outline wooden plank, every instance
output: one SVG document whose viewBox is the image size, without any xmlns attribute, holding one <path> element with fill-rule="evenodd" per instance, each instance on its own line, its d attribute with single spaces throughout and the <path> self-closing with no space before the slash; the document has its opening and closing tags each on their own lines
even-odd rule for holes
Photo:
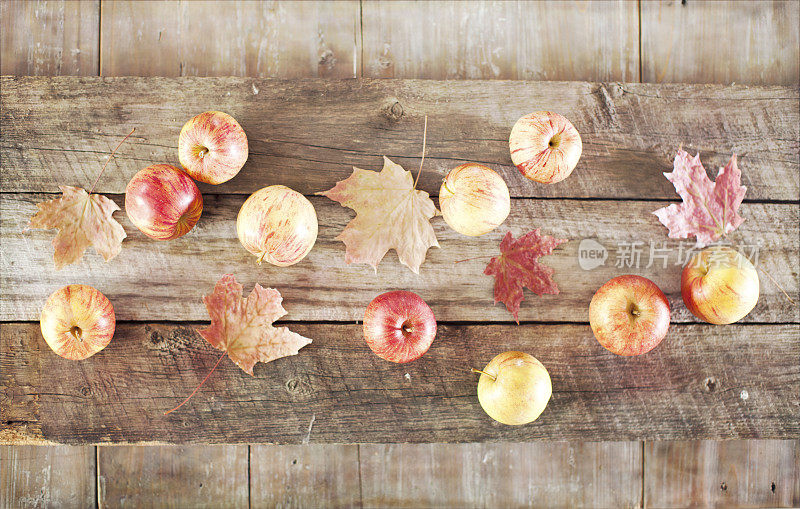
<svg viewBox="0 0 800 509">
<path fill-rule="evenodd" d="M 252 507 L 361 507 L 358 445 L 317 444 L 276 446 L 272 445 L 255 445 L 251 447 L 250 480 L 251 489 L 250 502 Z M 313 433 L 313 423 L 310 423 L 308 434 Z"/>
<path fill-rule="evenodd" d="M 226 507 L 248 508 L 248 446 L 235 446 L 197 446 L 183 447 L 161 446 L 140 446 L 102 447 L 98 448 L 98 507 L 122 507 L 127 505 L 156 504 L 160 507 L 191 508 L 218 507 L 223 500 Z"/>
<path fill-rule="evenodd" d="M 120 255 L 107 264 L 91 248 L 80 262 L 57 271 L 52 263 L 52 230 L 24 231 L 37 202 L 50 197 L 41 195 L 3 195 L 0 201 L 0 233 L 5 253 L 0 259 L 0 280 L 5 292 L 0 304 L 0 320 L 37 320 L 45 299 L 60 286 L 77 282 L 93 285 L 112 300 L 118 320 L 208 320 L 208 315 L 201 299 L 224 273 L 233 273 L 249 293 L 255 282 L 278 289 L 283 295 L 288 320 L 361 321 L 366 305 L 379 293 L 398 288 L 416 292 L 428 302 L 439 321 L 510 321 L 514 319 L 502 304 L 493 305 L 493 278 L 482 273 L 491 256 L 499 254 L 499 242 L 508 230 L 517 235 L 541 227 L 548 234 L 572 240 L 541 260 L 555 269 L 555 279 L 562 293 L 539 297 L 527 291 L 518 317 L 524 321 L 587 321 L 588 301 L 602 284 L 621 273 L 636 273 L 654 280 L 670 299 L 673 323 L 698 321 L 685 307 L 680 295 L 681 243 L 667 239 L 667 231 L 651 213 L 664 202 L 545 200 L 514 200 L 509 217 L 500 229 L 480 237 L 467 237 L 453 232 L 439 216 L 432 221 L 442 248 L 430 250 L 418 276 L 401 264 L 392 250 L 374 272 L 369 265 L 347 265 L 344 260 L 345 246 L 335 238 L 354 214 L 326 197 L 311 197 L 320 221 L 319 236 L 313 249 L 303 261 L 291 267 L 258 266 L 237 240 L 234 221 L 245 196 L 205 195 L 203 216 L 196 227 L 182 239 L 157 243 L 137 230 L 122 213 L 115 214 L 128 233 Z M 757 253 L 759 266 L 797 300 L 800 244 L 797 234 L 800 212 L 796 205 L 747 203 L 740 210 L 747 219 L 731 238 L 746 254 Z M 762 272 L 759 303 L 743 322 L 800 323 L 800 312 Z M 580 268 L 578 254 L 581 239 L 593 238 L 609 250 L 605 265 L 586 271 Z M 639 265 L 617 267 L 618 261 L 627 263 L 626 254 L 633 242 L 642 242 Z M 667 261 L 650 258 L 650 243 L 656 248 L 667 246 Z M 124 197 L 113 197 L 122 208 Z M 479 258 L 458 264 L 453 262 L 474 257 Z M 693 246 L 693 242 L 684 242 L 684 249 Z"/>
<path fill-rule="evenodd" d="M 489 79 L 578 80 L 639 82 L 638 8 L 635 2 L 620 1 L 614 2 L 440 2 L 363 2 L 364 76 L 379 78 Z"/>
<path fill-rule="evenodd" d="M 4 0 L 0 6 L 0 75 L 78 75 L 82 76 L 97 75 L 99 68 L 99 23 L 100 13 L 99 0 L 67 1 L 61 0 Z"/>
<path fill-rule="evenodd" d="M 702 2 L 673 0 L 666 2 L 641 2 L 642 82 L 735 83 L 782 85 L 798 85 L 800 78 L 800 3 L 790 0 L 750 2 L 730 1 Z"/>
<path fill-rule="evenodd" d="M 0 446 L 0 508 L 67 507 L 94 507 L 96 498 L 95 463 L 95 447 L 89 446 L 74 447 L 64 446 L 42 446 L 19 445 L 15 446 Z"/>
<path fill-rule="evenodd" d="M 295 78 L 315 77 L 326 78 L 352 78 L 358 76 L 360 52 L 355 44 L 360 43 L 359 1 L 335 2 L 313 1 L 279 2 L 225 1 L 224 15 L 220 15 L 220 4 L 212 1 L 166 2 L 115 1 L 103 4 L 102 27 L 102 76 L 241 76 Z"/>
<path fill-rule="evenodd" d="M 610 440 L 712 438 L 795 438 L 800 431 L 795 409 L 800 402 L 800 345 L 796 325 L 741 325 L 734 327 L 674 324 L 667 339 L 655 350 L 639 358 L 616 357 L 599 346 L 587 325 L 510 325 L 460 326 L 442 325 L 430 351 L 419 361 L 403 366 L 379 360 L 364 344 L 360 325 L 328 324 L 291 324 L 292 330 L 315 340 L 298 355 L 257 366 L 253 378 L 225 360 L 194 398 L 176 413 L 162 415 L 195 389 L 219 357 L 188 325 L 118 324 L 115 338 L 106 349 L 79 365 L 52 354 L 42 339 L 37 323 L 4 324 L 0 336 L 0 361 L 4 375 L 0 381 L 7 402 L 0 409 L 0 442 L 17 441 L 20 436 L 73 444 L 108 442 L 234 443 L 362 443 L 524 441 L 541 438 L 563 440 Z M 555 391 L 547 409 L 535 424 L 515 427 L 498 425 L 482 412 L 476 397 L 476 378 L 468 368 L 483 365 L 505 349 L 531 352 L 548 368 Z"/>
<path fill-rule="evenodd" d="M 350 174 L 353 166 L 379 168 L 382 153 L 411 169 L 419 165 L 423 117 L 428 114 L 428 155 L 419 188 L 437 194 L 444 174 L 464 161 L 482 162 L 501 172 L 515 197 L 552 197 L 677 199 L 674 189 L 661 173 L 670 170 L 678 146 L 700 154 L 713 175 L 727 162 L 732 152 L 739 154 L 748 200 L 797 200 L 800 196 L 800 120 L 798 88 L 625 84 L 488 81 L 443 82 L 424 80 L 318 80 L 284 81 L 237 78 L 6 78 L 1 81 L 1 192 L 56 192 L 60 184 L 90 186 L 112 147 L 135 126 L 137 131 L 122 148 L 97 187 L 98 192 L 123 193 L 128 180 L 141 168 L 160 161 L 176 164 L 179 129 L 194 113 L 219 108 L 235 116 L 249 135 L 250 159 L 238 176 L 222 186 L 200 186 L 204 192 L 248 194 L 268 184 L 281 183 L 308 195 L 327 189 Z M 547 187 L 527 180 L 512 166 L 507 141 L 512 125 L 522 115 L 543 107 L 561 112 L 573 121 L 583 136 L 583 156 L 571 178 Z"/>
<path fill-rule="evenodd" d="M 718 441 L 664 442 L 647 443 L 645 450 L 645 507 L 673 508 L 684 507 L 798 507 L 800 503 L 800 441 L 753 440 L 749 441 Z"/>
<path fill-rule="evenodd" d="M 429 444 L 361 445 L 361 458 L 363 502 L 364 507 L 532 507 L 572 508 L 579 507 L 638 507 L 641 501 L 641 447 L 639 442 L 570 443 L 566 442 L 537 442 L 500 444 Z"/>
</svg>

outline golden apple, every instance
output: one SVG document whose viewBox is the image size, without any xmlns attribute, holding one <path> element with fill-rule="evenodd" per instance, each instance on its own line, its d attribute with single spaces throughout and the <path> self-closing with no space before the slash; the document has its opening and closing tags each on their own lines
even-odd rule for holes
<svg viewBox="0 0 800 509">
<path fill-rule="evenodd" d="M 523 425 L 536 420 L 544 410 L 552 394 L 552 387 L 549 373 L 539 360 L 528 354 L 516 351 L 508 351 L 498 355 L 491 360 L 482 371 L 474 370 L 481 373 L 477 390 L 480 405 L 491 418 L 503 424 L 512 425 Z"/>
<path fill-rule="evenodd" d="M 756 269 L 748 259 L 732 248 L 725 246 L 711 246 L 695 254 L 683 270 L 681 280 L 681 291 L 684 303 L 693 314 L 700 319 L 713 324 L 729 324 L 744 318 L 755 306 L 759 297 L 759 279 Z"/>
<path fill-rule="evenodd" d="M 538 111 L 522 117 L 515 123 L 510 134 L 509 143 L 512 161 L 524 176 L 534 181 L 547 184 L 559 182 L 569 176 L 577 164 L 582 152 L 582 143 L 580 135 L 571 122 L 560 114 L 546 111 Z"/>
<path fill-rule="evenodd" d="M 508 188 L 502 177 L 488 167 L 474 163 L 468 163 L 459 166 L 450 171 L 440 187 L 439 202 L 444 220 L 457 232 L 471 236 L 483 235 L 499 226 L 508 216 L 510 208 L 510 196 Z"/>
<path fill-rule="evenodd" d="M 64 287 L 51 294 L 43 307 L 40 317 L 40 328 L 46 342 L 56 354 L 71 360 L 81 360 L 90 357 L 107 346 L 113 337 L 116 321 L 113 307 L 107 298 L 99 291 L 91 286 L 75 284 Z"/>
</svg>

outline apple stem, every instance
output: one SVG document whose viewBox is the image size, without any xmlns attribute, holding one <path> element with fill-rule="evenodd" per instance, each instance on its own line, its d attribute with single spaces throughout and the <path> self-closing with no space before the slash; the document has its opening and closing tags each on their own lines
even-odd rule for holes
<svg viewBox="0 0 800 509">
<path fill-rule="evenodd" d="M 424 129 L 423 138 L 422 155 L 420 163 L 420 167 L 416 178 L 413 187 L 415 190 L 422 171 L 425 155 L 426 144 L 427 126 L 427 114 L 424 118 Z"/>
<path fill-rule="evenodd" d="M 259 257 L 257 260 L 257 264 L 260 265 L 261 265 L 262 262 L 267 253 L 266 249 Z"/>
<path fill-rule="evenodd" d="M 496 381 L 496 376 L 491 374 L 484 371 L 473 368 L 471 368 L 471 371 L 474 373 L 478 373 L 483 374 L 489 377 L 494 381 Z"/>
<path fill-rule="evenodd" d="M 93 191 L 97 183 L 104 172 L 107 165 L 114 156 L 117 151 L 122 144 L 135 132 L 135 126 L 118 144 L 113 150 L 107 159 L 101 170 L 89 191 L 88 194 L 92 194 Z"/>
<path fill-rule="evenodd" d="M 81 330 L 79 327 L 75 326 L 70 329 L 70 334 L 78 341 L 82 341 L 82 337 L 80 332 Z"/>
<path fill-rule="evenodd" d="M 770 275 L 767 271 L 760 267 L 757 267 L 757 269 L 767 276 L 782 292 L 789 301 L 791 304 L 796 305 L 795 301 L 791 298 L 781 285 Z"/>
<path fill-rule="evenodd" d="M 202 159 L 207 152 L 207 149 L 203 148 L 198 153 L 198 157 Z"/>
<path fill-rule="evenodd" d="M 221 355 L 214 366 L 211 370 L 202 381 L 192 392 L 184 401 L 174 408 L 164 413 L 164 415 L 168 415 L 178 409 L 191 399 L 194 395 L 207 380 L 210 376 L 215 370 L 227 353 L 227 351 L 223 351 Z"/>
</svg>

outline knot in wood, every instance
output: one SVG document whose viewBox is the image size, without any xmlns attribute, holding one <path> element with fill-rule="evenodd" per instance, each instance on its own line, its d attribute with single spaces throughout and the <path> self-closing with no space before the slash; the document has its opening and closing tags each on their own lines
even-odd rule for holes
<svg viewBox="0 0 800 509">
<path fill-rule="evenodd" d="M 294 396 L 307 395 L 313 392 L 310 384 L 307 382 L 297 378 L 293 378 L 286 381 L 285 387 L 288 393 Z"/>
<path fill-rule="evenodd" d="M 401 103 L 395 98 L 390 98 L 384 105 L 382 109 L 382 113 L 384 117 L 392 121 L 397 121 L 401 119 L 404 114 L 404 109 Z"/>
<path fill-rule="evenodd" d="M 707 377 L 704 382 L 705 390 L 710 393 L 712 393 L 716 390 L 718 383 L 717 379 L 713 377 Z"/>
<path fill-rule="evenodd" d="M 88 386 L 84 386 L 80 387 L 79 391 L 82 396 L 87 397 L 91 395 L 91 388 Z"/>
</svg>

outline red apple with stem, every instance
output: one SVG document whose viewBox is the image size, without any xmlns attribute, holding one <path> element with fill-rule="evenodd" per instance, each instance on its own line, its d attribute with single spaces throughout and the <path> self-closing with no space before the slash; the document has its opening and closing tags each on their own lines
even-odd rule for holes
<svg viewBox="0 0 800 509">
<path fill-rule="evenodd" d="M 589 319 L 591 328 L 595 336 L 603 347 L 618 355 L 628 356 L 644 354 L 657 346 L 666 336 L 670 322 L 670 308 L 666 297 L 656 284 L 644 277 L 633 275 L 624 275 L 612 279 L 599 288 L 594 295 L 589 306 Z"/>
<path fill-rule="evenodd" d="M 430 347 L 436 334 L 437 326 L 435 316 L 423 299 L 413 292 L 403 291 L 391 291 L 378 296 L 367 306 L 363 324 L 364 336 L 369 347 L 376 355 L 391 362 L 402 363 L 413 361 L 422 356 Z"/>
<path fill-rule="evenodd" d="M 133 224 L 145 234 L 157 240 L 170 240 L 181 236 L 190 231 L 200 218 L 203 208 L 203 201 L 201 193 L 192 179 L 180 170 L 168 164 L 156 164 L 139 171 L 129 182 L 126 189 L 125 204 L 126 213 Z"/>
<path fill-rule="evenodd" d="M 180 163 L 191 177 L 199 181 L 211 184 L 218 184 L 228 181 L 238 173 L 247 160 L 249 151 L 246 134 L 237 121 L 230 115 L 217 111 L 208 111 L 195 116 L 184 125 L 180 133 L 178 146 Z"/>
<path fill-rule="evenodd" d="M 557 113 L 545 111 L 538 111 L 522 117 L 515 123 L 510 134 L 509 143 L 512 161 L 524 176 L 534 181 L 547 184 L 559 182 L 569 176 L 577 164 L 582 152 L 582 141 L 578 132 L 569 120 Z"/>
<path fill-rule="evenodd" d="M 90 357 L 107 346 L 113 337 L 116 321 L 113 307 L 109 301 L 100 291 L 88 285 L 73 284 L 64 287 L 51 294 L 43 307 L 40 317 L 40 325 L 43 337 L 53 351 L 64 358 L 72 360 L 81 360 Z"/>
</svg>

